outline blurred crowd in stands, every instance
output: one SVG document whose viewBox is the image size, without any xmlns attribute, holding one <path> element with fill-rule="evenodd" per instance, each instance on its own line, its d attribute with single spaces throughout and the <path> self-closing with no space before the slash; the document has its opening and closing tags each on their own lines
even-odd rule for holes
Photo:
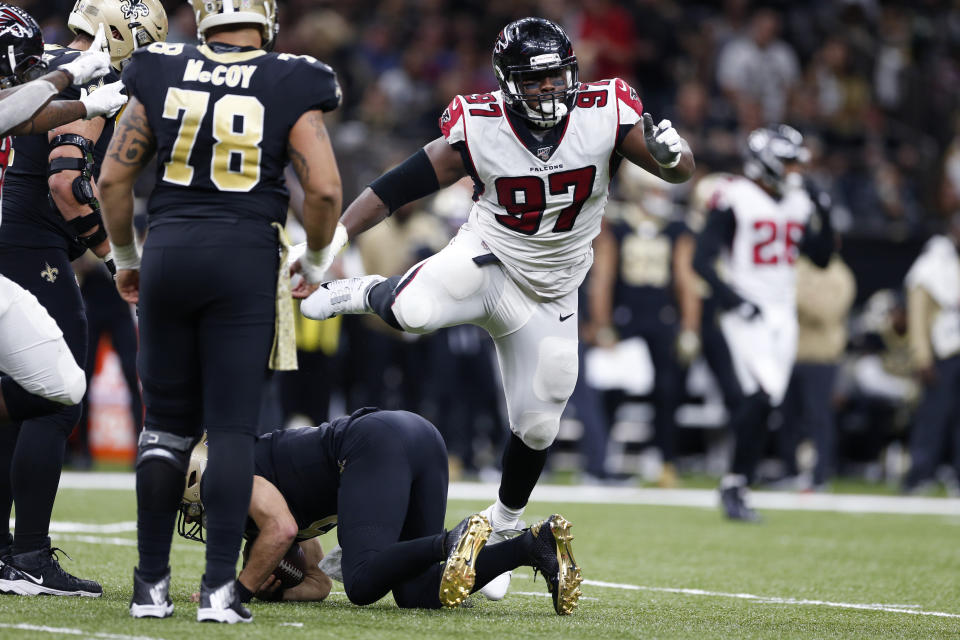
<svg viewBox="0 0 960 640">
<path fill-rule="evenodd" d="M 344 105 L 328 120 L 344 182 L 345 206 L 377 175 L 438 135 L 437 119 L 453 96 L 497 89 L 490 62 L 493 41 L 503 24 L 528 14 L 557 20 L 572 35 L 583 81 L 621 77 L 636 87 L 648 112 L 672 120 L 694 151 L 699 175 L 691 182 L 669 190 L 622 174 L 615 183 L 609 217 L 633 225 L 638 237 L 652 238 L 674 221 L 685 222 L 690 235 L 702 224 L 703 204 L 697 197 L 701 177 L 717 172 L 740 172 L 743 140 L 753 128 L 782 121 L 800 129 L 813 155 L 808 176 L 833 197 L 832 220 L 844 239 L 829 270 L 799 269 L 800 353 L 790 397 L 770 425 L 778 434 L 770 448 L 769 479 L 822 489 L 838 472 L 892 482 L 914 492 L 938 480 L 954 491 L 960 460 L 960 406 L 939 432 L 917 439 L 914 415 L 935 377 L 910 344 L 906 274 L 930 236 L 949 232 L 949 220 L 960 211 L 960 3 L 948 0 L 812 0 L 805 2 L 634 0 L 292 0 L 280 3 L 279 50 L 313 55 L 334 67 L 344 88 Z M 617 334 L 600 334 L 588 318 L 581 319 L 586 365 L 555 451 L 553 469 L 569 466 L 600 482 L 641 475 L 670 487 L 678 470 L 717 473 L 725 444 L 722 384 L 698 358 L 679 357 L 673 341 L 683 328 L 672 288 L 678 262 L 649 243 L 620 253 L 643 264 L 620 266 L 662 273 L 642 283 L 666 292 L 655 305 L 623 309 L 615 299 L 613 319 L 645 315 L 657 329 L 644 344 L 620 346 Z M 373 316 L 316 322 L 299 319 L 301 372 L 280 374 L 265 402 L 264 427 L 287 421 L 320 422 L 330 413 L 369 404 L 417 410 L 434 420 L 447 439 L 454 467 L 470 475 L 497 468 L 493 453 L 507 434 L 490 340 L 474 327 L 458 327 L 423 338 L 399 334 Z M 430 200 L 412 204 L 360 238 L 335 268 L 344 273 L 398 273 L 443 246 L 469 212 L 470 188 L 457 185 Z M 64 18 L 73 0 L 19 0 L 43 24 L 48 42 L 68 41 Z M 167 1 L 171 41 L 194 41 L 194 19 L 186 2 Z M 921 446 L 926 467 L 909 469 Z M 129 335 L 114 341 L 119 352 L 130 347 Z M 618 356 L 629 363 L 624 377 L 618 373 Z M 584 290 L 583 316 L 592 307 Z"/>
</svg>

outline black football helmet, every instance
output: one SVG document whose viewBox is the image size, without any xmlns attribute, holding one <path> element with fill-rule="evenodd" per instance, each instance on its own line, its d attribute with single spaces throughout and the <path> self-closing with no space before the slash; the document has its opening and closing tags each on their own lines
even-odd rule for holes
<svg viewBox="0 0 960 640">
<path fill-rule="evenodd" d="M 560 26 L 547 19 L 532 17 L 518 20 L 507 25 L 500 33 L 495 43 L 492 57 L 494 70 L 503 95 L 506 108 L 538 127 L 546 128 L 554 126 L 572 109 L 579 87 L 577 59 L 573 52 L 571 41 Z M 555 74 L 559 88 L 549 93 L 540 93 L 538 85 L 533 91 L 524 88 L 525 81 L 538 84 L 546 74 Z"/>
<path fill-rule="evenodd" d="M 21 8 L 0 2 L 0 88 L 7 88 L 36 79 L 45 73 L 47 66 L 42 57 L 44 49 L 43 37 L 39 26 L 33 17 Z"/>
<path fill-rule="evenodd" d="M 762 183 L 779 194 L 785 190 L 787 178 L 786 165 L 790 163 L 807 163 L 810 158 L 810 152 L 804 145 L 802 135 L 795 129 L 787 125 L 778 125 L 767 128 L 753 130 L 748 136 L 744 164 L 744 174 L 749 178 Z"/>
</svg>

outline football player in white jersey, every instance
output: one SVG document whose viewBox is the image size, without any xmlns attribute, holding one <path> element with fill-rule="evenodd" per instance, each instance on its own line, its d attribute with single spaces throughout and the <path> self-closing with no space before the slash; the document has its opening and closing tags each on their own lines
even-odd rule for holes
<svg viewBox="0 0 960 640">
<path fill-rule="evenodd" d="M 746 487 L 751 483 L 764 446 L 767 419 L 772 408 L 782 403 L 795 359 L 797 334 L 795 263 L 801 250 L 821 269 L 828 264 L 833 248 L 833 233 L 829 218 L 829 199 L 803 180 L 802 166 L 810 157 L 799 132 L 786 125 L 755 130 L 749 136 L 743 176 L 730 176 L 717 184 L 711 199 L 706 225 L 698 239 L 693 265 L 696 271 L 708 282 L 720 309 L 718 321 L 729 348 L 740 392 L 731 414 L 730 427 L 736 438 L 731 469 L 721 482 L 721 503 L 730 519 L 753 521 L 758 516 L 745 502 Z M 724 276 L 718 276 L 718 257 Z"/>
<path fill-rule="evenodd" d="M 378 223 L 402 205 L 428 195 L 468 175 L 474 180 L 474 206 L 459 233 L 444 250 L 412 267 L 405 275 L 387 278 L 377 275 L 326 282 L 301 305 L 305 316 L 320 319 L 346 313 L 377 313 L 393 327 L 418 334 L 468 322 L 484 328 L 494 339 L 506 394 L 511 436 L 503 456 L 503 471 L 498 500 L 484 512 L 497 534 L 515 528 L 544 465 L 547 449 L 557 436 L 560 417 L 577 380 L 578 366 L 577 290 L 593 261 L 591 242 L 599 232 L 610 180 L 623 158 L 670 182 L 685 182 L 694 170 L 693 154 L 667 119 L 656 126 L 634 90 L 621 79 L 579 83 L 577 61 L 569 38 L 557 24 L 541 18 L 525 18 L 506 25 L 494 43 L 493 66 L 501 89 L 492 93 L 456 96 L 440 118 L 442 136 L 372 183 L 345 211 L 339 236 L 341 243 Z M 509 579 L 504 577 L 483 593 L 502 597 Z"/>
</svg>

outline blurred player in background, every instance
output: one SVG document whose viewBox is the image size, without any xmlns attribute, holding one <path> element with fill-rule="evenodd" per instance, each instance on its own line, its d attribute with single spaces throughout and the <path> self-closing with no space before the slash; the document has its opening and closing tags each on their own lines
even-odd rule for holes
<svg viewBox="0 0 960 640">
<path fill-rule="evenodd" d="M 404 275 L 387 278 L 377 275 L 327 282 L 300 307 L 305 316 L 321 319 L 347 313 L 377 313 L 391 326 L 418 334 L 457 324 L 477 324 L 494 338 L 503 380 L 512 435 L 505 449 L 499 499 L 484 512 L 497 533 L 515 528 L 546 462 L 547 450 L 558 433 L 560 417 L 576 383 L 578 368 L 578 335 L 577 290 L 593 261 L 591 242 L 598 232 L 611 177 L 624 158 L 667 180 L 679 183 L 691 177 L 694 156 L 667 119 L 656 126 L 634 90 L 619 78 L 581 84 L 571 42 L 559 25 L 541 18 L 524 18 L 504 26 L 494 45 L 493 67 L 501 89 L 493 93 L 456 96 L 440 118 L 441 136 L 368 186 L 343 214 L 343 236 L 353 237 L 378 223 L 404 204 L 428 195 L 468 175 L 474 180 L 474 205 L 468 221 L 445 249 L 416 265 Z M 502 598 L 509 581 L 504 577 L 483 593 Z"/>
<path fill-rule="evenodd" d="M 104 93 L 87 95 L 81 100 L 50 101 L 72 84 L 81 85 L 105 75 L 110 68 L 110 58 L 97 43 L 71 62 L 51 71 L 43 59 L 44 45 L 39 26 L 31 16 L 17 7 L 0 2 L 0 50 L 8 53 L 0 59 L 0 196 L 2 192 L 4 174 L 12 159 L 12 136 L 44 132 L 77 119 L 102 115 L 115 107 L 116 100 L 103 101 Z M 65 405 L 78 404 L 87 386 L 60 329 L 34 295 L 5 276 L 0 275 L 0 369 L 4 374 L 0 381 L 0 422 L 18 421 L 55 412 Z M 11 536 L 7 531 L 0 543 L 0 561 L 10 553 Z M 16 439 L 16 433 L 8 432 L 6 436 Z"/>
<path fill-rule="evenodd" d="M 955 472 L 960 472 L 960 416 L 958 412 L 957 392 L 960 387 L 960 248 L 960 214 L 955 214 L 949 222 L 947 232 L 931 238 L 907 274 L 906 280 L 908 319 L 908 333 L 915 371 L 923 385 L 923 396 L 916 413 L 910 439 L 911 468 L 905 481 L 905 491 L 918 491 L 933 480 L 946 443 L 953 442 L 952 462 Z"/>
<path fill-rule="evenodd" d="M 237 586 L 244 603 L 256 595 L 264 599 L 323 600 L 330 591 L 330 579 L 314 569 L 323 556 L 318 537 L 336 527 L 342 551 L 339 574 L 350 602 L 359 605 L 373 604 L 391 592 L 401 608 L 433 608 L 459 606 L 469 593 L 506 571 L 522 566 L 533 566 L 545 576 L 557 615 L 570 615 L 579 600 L 580 571 L 572 557 L 570 523 L 556 514 L 500 544 L 485 545 L 491 530 L 485 517 L 474 513 L 450 531 L 443 531 L 448 481 L 447 452 L 442 436 L 430 422 L 415 413 L 365 408 L 324 425 L 275 431 L 259 437 L 255 447 L 256 469 L 246 534 L 253 544 Z M 202 482 L 207 450 L 205 441 L 194 447 L 177 531 L 186 538 L 202 540 L 203 510 L 211 502 Z M 296 540 L 313 561 L 311 581 L 281 592 L 272 572 Z"/>
<path fill-rule="evenodd" d="M 33 293 L 58 324 L 76 361 L 84 362 L 87 348 L 87 328 L 83 303 L 70 262 L 90 248 L 100 259 L 109 260 L 109 248 L 101 218 L 96 181 L 114 127 L 111 117 L 125 102 L 118 79 L 119 69 L 137 45 L 165 38 L 168 23 L 161 4 L 155 0 L 134 3 L 115 0 L 80 0 L 69 15 L 68 24 L 75 36 L 68 47 L 49 46 L 43 58 L 50 68 L 76 69 L 86 58 L 83 52 L 105 46 L 110 56 L 111 72 L 96 82 L 67 87 L 57 97 L 84 104 L 85 117 L 45 133 L 18 136 L 13 144 L 14 159 L 5 176 L 2 225 L 0 229 L 0 272 Z M 80 406 L 70 406 L 41 417 L 22 421 L 18 436 L 5 434 L 0 453 L 0 520 L 7 523 L 12 502 L 16 505 L 17 521 L 10 556 L 5 561 L 0 583 L 1 591 L 32 595 L 37 594 L 99 596 L 103 591 L 97 582 L 79 579 L 62 570 L 47 535 L 68 437 L 79 419 Z"/>
<path fill-rule="evenodd" d="M 705 279 L 722 312 L 717 317 L 731 354 L 740 392 L 729 423 L 735 442 L 732 466 L 720 484 L 722 505 L 727 518 L 754 521 L 758 515 L 746 504 L 745 493 L 763 453 L 769 412 L 783 401 L 795 359 L 797 342 L 796 263 L 798 252 L 803 252 L 821 269 L 829 263 L 834 241 L 829 216 L 829 198 L 824 194 L 810 195 L 801 170 L 810 155 L 798 131 L 782 125 L 753 131 L 748 138 L 743 177 L 733 176 L 718 185 L 710 202 L 706 224 L 699 237 L 693 263 L 698 274 Z M 722 265 L 723 277 L 718 274 L 718 257 Z"/>
<path fill-rule="evenodd" d="M 284 166 L 291 161 L 304 191 L 303 218 L 309 252 L 299 263 L 308 279 L 298 286 L 309 291 L 321 277 L 309 261 L 330 243 L 341 207 L 340 177 L 322 115 L 340 105 L 340 89 L 333 69 L 311 57 L 269 53 L 277 33 L 276 4 L 270 0 L 192 1 L 202 45 L 157 43 L 137 52 L 123 76 L 130 98 L 107 157 L 102 184 L 104 207 L 118 270 L 117 286 L 123 299 L 138 305 L 140 335 L 139 368 L 146 414 L 136 462 L 139 558 L 130 610 L 132 617 L 168 617 L 174 612 L 169 597 L 169 555 L 176 514 L 191 449 L 205 427 L 209 435 L 206 569 L 201 584 L 197 621 L 252 622 L 252 615 L 241 603 L 235 588 L 235 568 L 251 492 L 259 408 L 269 369 L 295 369 L 295 344 L 287 267 L 279 260 L 289 196 L 283 180 Z M 141 263 L 133 232 L 133 183 L 156 151 L 158 178 L 148 206 L 148 234 Z"/>
<path fill-rule="evenodd" d="M 625 201 L 619 203 L 616 220 L 605 226 L 594 242 L 595 257 L 590 293 L 594 338 L 599 346 L 611 346 L 619 339 L 642 337 L 648 348 L 655 373 L 653 390 L 655 441 L 665 463 L 659 482 L 660 486 L 671 487 L 677 483 L 674 463 L 676 432 L 675 412 L 683 394 L 684 368 L 692 360 L 699 342 L 699 306 L 686 291 L 694 289 L 689 262 L 693 251 L 694 237 L 684 222 L 674 218 L 674 205 L 668 183 L 631 164 L 622 169 L 620 176 L 620 194 Z"/>
</svg>

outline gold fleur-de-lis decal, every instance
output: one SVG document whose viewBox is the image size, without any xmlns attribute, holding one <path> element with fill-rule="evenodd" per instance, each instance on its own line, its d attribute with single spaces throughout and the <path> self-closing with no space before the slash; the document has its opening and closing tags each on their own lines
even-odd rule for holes
<svg viewBox="0 0 960 640">
<path fill-rule="evenodd" d="M 59 269 L 55 267 L 51 267 L 48 263 L 45 263 L 45 269 L 40 273 L 41 277 L 51 283 L 55 282 L 57 278 L 59 273 Z"/>
</svg>

